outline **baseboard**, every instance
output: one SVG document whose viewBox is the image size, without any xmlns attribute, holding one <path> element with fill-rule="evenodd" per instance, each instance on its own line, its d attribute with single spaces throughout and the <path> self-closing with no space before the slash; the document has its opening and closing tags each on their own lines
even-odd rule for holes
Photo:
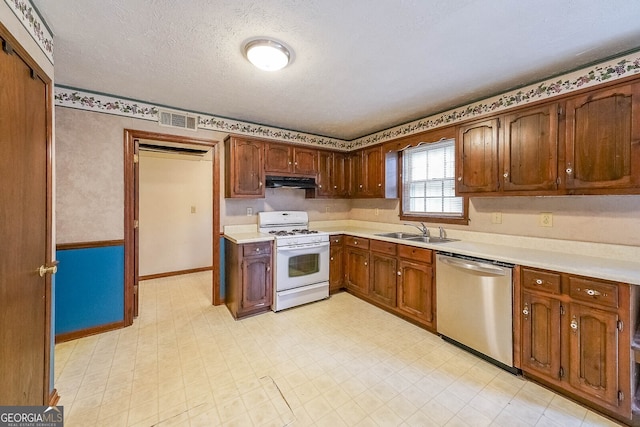
<svg viewBox="0 0 640 427">
<path fill-rule="evenodd" d="M 57 334 L 55 337 L 55 344 L 60 343 L 77 339 L 84 337 L 93 335 L 113 330 L 119 329 L 124 327 L 124 321 L 119 321 L 88 328 L 65 333 Z"/>
<path fill-rule="evenodd" d="M 148 275 L 140 276 L 139 281 L 154 279 L 174 276 L 187 274 L 205 271 L 212 271 L 214 266 L 209 266 L 207 267 L 203 267 L 191 269 L 175 271 L 160 273 Z"/>
</svg>

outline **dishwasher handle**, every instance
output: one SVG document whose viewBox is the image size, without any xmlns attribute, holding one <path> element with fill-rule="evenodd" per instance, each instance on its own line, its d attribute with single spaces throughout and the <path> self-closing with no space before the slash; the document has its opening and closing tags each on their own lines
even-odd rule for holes
<svg viewBox="0 0 640 427">
<path fill-rule="evenodd" d="M 469 270 L 480 273 L 496 276 L 505 276 L 507 273 L 506 269 L 489 264 L 475 261 L 445 256 L 439 256 L 438 260 L 443 263 L 459 269 Z"/>
</svg>

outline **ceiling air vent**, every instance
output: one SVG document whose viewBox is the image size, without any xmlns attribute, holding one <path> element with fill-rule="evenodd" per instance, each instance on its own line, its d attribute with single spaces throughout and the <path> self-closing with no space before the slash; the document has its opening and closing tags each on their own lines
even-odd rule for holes
<svg viewBox="0 0 640 427">
<path fill-rule="evenodd" d="M 187 114 L 182 114 L 166 111 L 159 111 L 159 124 L 162 126 L 166 126 L 184 129 L 197 130 L 198 116 L 191 115 Z"/>
</svg>

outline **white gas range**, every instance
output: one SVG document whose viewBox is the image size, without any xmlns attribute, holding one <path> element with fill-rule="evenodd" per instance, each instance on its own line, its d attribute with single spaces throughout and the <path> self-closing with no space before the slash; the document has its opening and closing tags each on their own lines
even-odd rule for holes
<svg viewBox="0 0 640 427">
<path fill-rule="evenodd" d="M 259 232 L 272 234 L 275 238 L 276 255 L 275 260 L 273 311 L 278 311 L 288 308 L 328 298 L 329 294 L 329 234 L 325 232 L 319 232 L 308 228 L 308 214 L 303 211 L 275 211 L 273 212 L 258 212 L 258 218 Z"/>
</svg>

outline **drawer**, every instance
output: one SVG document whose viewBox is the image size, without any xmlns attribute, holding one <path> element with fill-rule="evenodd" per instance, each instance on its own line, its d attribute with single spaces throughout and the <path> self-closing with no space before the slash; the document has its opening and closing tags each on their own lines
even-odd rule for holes
<svg viewBox="0 0 640 427">
<path fill-rule="evenodd" d="M 375 240 L 370 240 L 370 250 L 373 251 L 391 255 L 396 255 L 397 249 L 396 251 L 397 244 L 395 243 L 383 241 Z"/>
<path fill-rule="evenodd" d="M 242 245 L 243 249 L 243 256 L 251 256 L 267 254 L 271 253 L 271 242 L 258 242 L 256 243 L 247 243 Z"/>
<path fill-rule="evenodd" d="M 557 294 L 561 294 L 561 275 L 558 273 L 544 271 L 526 268 L 522 268 L 522 286 L 529 289 Z"/>
<path fill-rule="evenodd" d="M 573 277 L 569 276 L 569 294 L 573 299 L 578 300 L 595 303 L 605 306 L 617 308 L 618 306 L 618 287 L 615 283 L 598 281 L 593 279 L 585 278 Z"/>
<path fill-rule="evenodd" d="M 331 235 L 329 238 L 331 246 L 332 245 L 340 245 L 343 243 L 344 237 L 343 235 Z"/>
<path fill-rule="evenodd" d="M 405 245 L 398 245 L 398 255 L 401 257 L 428 263 L 432 263 L 432 250 L 428 249 L 411 246 Z"/>
<path fill-rule="evenodd" d="M 349 236 L 344 239 L 346 240 L 345 241 L 346 245 L 360 248 L 365 249 L 369 249 L 369 239 L 357 237 Z"/>
</svg>

